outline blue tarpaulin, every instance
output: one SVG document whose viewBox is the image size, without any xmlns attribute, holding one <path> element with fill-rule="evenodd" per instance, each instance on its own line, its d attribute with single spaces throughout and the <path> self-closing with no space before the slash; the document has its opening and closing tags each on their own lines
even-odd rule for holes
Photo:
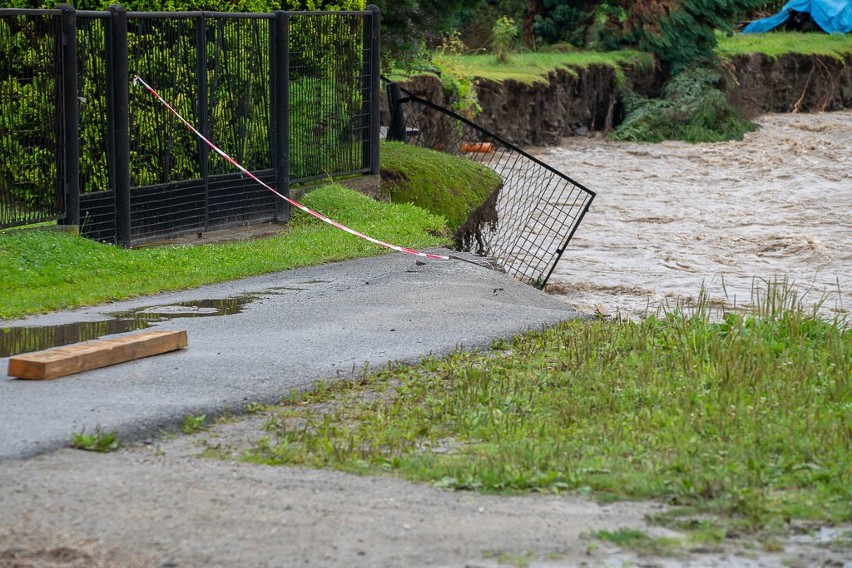
<svg viewBox="0 0 852 568">
<path fill-rule="evenodd" d="M 743 33 L 762 33 L 773 29 L 781 25 L 789 19 L 791 11 L 808 13 L 817 25 L 827 33 L 847 33 L 852 32 L 852 0 L 790 0 L 778 14 L 750 23 L 743 31 Z"/>
</svg>

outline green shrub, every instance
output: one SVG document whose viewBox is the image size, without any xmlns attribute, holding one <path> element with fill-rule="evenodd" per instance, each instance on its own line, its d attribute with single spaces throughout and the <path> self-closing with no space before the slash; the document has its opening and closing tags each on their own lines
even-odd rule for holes
<svg viewBox="0 0 852 568">
<path fill-rule="evenodd" d="M 665 140 L 682 140 L 690 142 L 712 142 L 736 139 L 740 140 L 746 132 L 754 131 L 755 126 L 743 119 L 729 103 L 725 95 L 718 87 L 720 76 L 718 72 L 712 69 L 701 67 L 682 72 L 667 83 L 661 99 L 648 99 L 629 91 L 623 91 L 621 95 L 626 117 L 610 137 L 616 140 L 658 142 Z"/>
<path fill-rule="evenodd" d="M 508 63 L 512 43 L 518 35 L 518 29 L 514 21 L 506 16 L 501 16 L 495 23 L 492 29 L 493 40 L 492 41 L 493 49 L 499 63 L 503 64 Z"/>
</svg>

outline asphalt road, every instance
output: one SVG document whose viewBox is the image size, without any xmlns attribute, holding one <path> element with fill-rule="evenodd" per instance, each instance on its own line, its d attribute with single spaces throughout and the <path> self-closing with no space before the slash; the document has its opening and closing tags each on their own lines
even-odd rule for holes
<svg viewBox="0 0 852 568">
<path fill-rule="evenodd" d="M 0 360 L 0 460 L 30 457 L 66 446 L 74 432 L 114 429 L 124 440 L 141 440 L 178 427 L 189 414 L 219 415 L 227 410 L 238 414 L 252 402 L 273 403 L 294 389 L 306 389 L 320 379 L 350 378 L 368 366 L 373 369 L 394 361 L 414 361 L 431 355 L 442 356 L 461 346 L 467 348 L 486 347 L 492 340 L 547 326 L 577 315 L 562 301 L 495 271 L 460 261 L 426 261 L 408 255 L 396 254 L 289 271 L 180 292 L 2 323 L 2 327 L 54 326 L 111 319 L 111 314 L 153 307 L 171 317 L 155 324 L 153 329 L 185 329 L 190 342 L 187 349 L 49 381 L 29 381 L 4 377 L 9 359 Z M 207 317 L 173 317 L 202 314 L 206 310 L 197 308 L 199 300 L 240 298 L 240 313 Z M 173 306 L 195 302 L 195 308 Z"/>
</svg>

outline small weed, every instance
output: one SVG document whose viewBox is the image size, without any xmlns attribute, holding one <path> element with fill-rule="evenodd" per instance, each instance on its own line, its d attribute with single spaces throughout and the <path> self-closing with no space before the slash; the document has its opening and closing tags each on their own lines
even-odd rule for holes
<svg viewBox="0 0 852 568">
<path fill-rule="evenodd" d="M 181 427 L 181 431 L 185 434 L 190 434 L 202 431 L 206 428 L 205 423 L 206 419 L 206 415 L 203 414 L 199 415 L 195 415 L 189 414 L 185 419 Z"/>
<path fill-rule="evenodd" d="M 506 64 L 509 62 L 509 56 L 513 42 L 518 35 L 518 28 L 514 20 L 506 16 L 501 16 L 495 23 L 492 28 L 492 42 L 494 52 L 499 63 Z"/>
<path fill-rule="evenodd" d="M 520 553 L 515 553 L 499 551 L 487 551 L 483 553 L 483 558 L 495 560 L 502 566 L 512 566 L 516 568 L 527 568 L 530 564 L 536 558 L 536 554 L 532 551 L 528 551 Z"/>
<path fill-rule="evenodd" d="M 641 531 L 627 528 L 621 528 L 615 531 L 605 531 L 607 530 L 596 531 L 592 536 L 600 540 L 610 542 L 623 549 L 631 550 L 642 553 L 666 556 L 670 556 L 677 552 L 680 543 L 677 539 L 660 537 L 654 538 Z"/>
<path fill-rule="evenodd" d="M 120 447 L 120 442 L 115 431 L 105 432 L 101 430 L 100 426 L 96 426 L 94 433 L 86 433 L 84 430 L 78 433 L 72 433 L 72 438 L 69 444 L 72 448 L 80 449 L 89 451 L 106 452 L 114 451 Z"/>
<path fill-rule="evenodd" d="M 245 410 L 246 414 L 254 415 L 263 413 L 267 408 L 267 406 L 261 403 L 257 402 L 251 402 L 246 405 Z"/>
</svg>

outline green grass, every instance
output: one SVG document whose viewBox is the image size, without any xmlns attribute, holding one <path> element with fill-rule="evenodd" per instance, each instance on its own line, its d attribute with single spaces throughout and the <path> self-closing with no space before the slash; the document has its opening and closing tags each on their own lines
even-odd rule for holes
<svg viewBox="0 0 852 568">
<path fill-rule="evenodd" d="M 72 437 L 68 445 L 73 448 L 104 453 L 113 451 L 118 449 L 121 444 L 115 431 L 104 432 L 98 425 L 93 433 L 86 433 L 85 431 L 77 433 L 72 433 Z"/>
<path fill-rule="evenodd" d="M 206 414 L 196 415 L 191 414 L 186 416 L 182 425 L 181 426 L 181 432 L 185 434 L 191 434 L 206 430 Z"/>
<path fill-rule="evenodd" d="M 466 220 L 469 214 L 483 203 L 502 182 L 501 177 L 491 169 L 469 160 L 462 160 L 445 153 L 424 149 L 398 142 L 388 142 L 383 144 L 381 153 L 382 191 L 394 203 L 410 203 L 429 210 L 442 213 L 446 218 L 450 229 L 455 230 Z"/>
<path fill-rule="evenodd" d="M 788 54 L 819 55 L 824 55 L 839 59 L 852 55 L 852 34 L 836 34 L 785 32 L 770 32 L 762 34 L 737 34 L 731 37 L 722 35 L 718 36 L 719 44 L 716 51 L 722 58 L 738 55 L 748 55 L 754 53 L 761 53 L 773 58 Z"/>
<path fill-rule="evenodd" d="M 618 546 L 624 549 L 628 549 L 645 554 L 651 554 L 663 556 L 671 556 L 677 552 L 680 546 L 680 542 L 677 539 L 665 537 L 651 537 L 642 531 L 626 528 L 621 528 L 615 531 L 609 531 L 605 530 L 597 531 L 591 535 L 600 540 L 609 542 Z"/>
<path fill-rule="evenodd" d="M 0 319 L 53 310 L 71 308 L 170 290 L 182 289 L 264 273 L 361 257 L 382 254 L 387 250 L 350 235 L 297 211 L 286 234 L 267 239 L 214 245 L 172 247 L 126 250 L 58 232 L 9 230 L 0 235 Z M 394 205 L 375 201 L 359 193 L 330 184 L 309 193 L 303 200 L 305 205 L 368 235 L 399 245 L 420 248 L 448 244 L 445 219 L 408 204 Z"/>
<path fill-rule="evenodd" d="M 727 315 L 722 321 L 713 321 L 703 312 L 691 315 L 673 313 L 639 322 L 617 321 L 567 322 L 547 330 L 527 334 L 478 353 L 462 353 L 364 376 L 361 380 L 324 385 L 308 395 L 297 395 L 269 418 L 269 436 L 246 455 L 249 461 L 334 468 L 357 473 L 395 472 L 402 477 L 449 488 L 496 492 L 592 492 L 602 499 L 658 499 L 694 513 L 725 515 L 747 531 L 782 525 L 790 518 L 837 522 L 852 522 L 852 331 L 819 320 L 790 307 L 789 295 L 770 287 L 757 315 Z"/>
<path fill-rule="evenodd" d="M 442 62 L 455 74 L 470 77 L 475 77 L 497 81 L 512 80 L 527 84 L 547 83 L 549 73 L 558 69 L 586 68 L 592 65 L 606 65 L 619 70 L 623 65 L 635 65 L 650 68 L 653 64 L 649 55 L 638 51 L 623 50 L 610 52 L 577 51 L 564 53 L 512 53 L 509 62 L 505 64 L 498 63 L 493 54 L 460 55 L 446 55 L 435 56 Z"/>
</svg>

